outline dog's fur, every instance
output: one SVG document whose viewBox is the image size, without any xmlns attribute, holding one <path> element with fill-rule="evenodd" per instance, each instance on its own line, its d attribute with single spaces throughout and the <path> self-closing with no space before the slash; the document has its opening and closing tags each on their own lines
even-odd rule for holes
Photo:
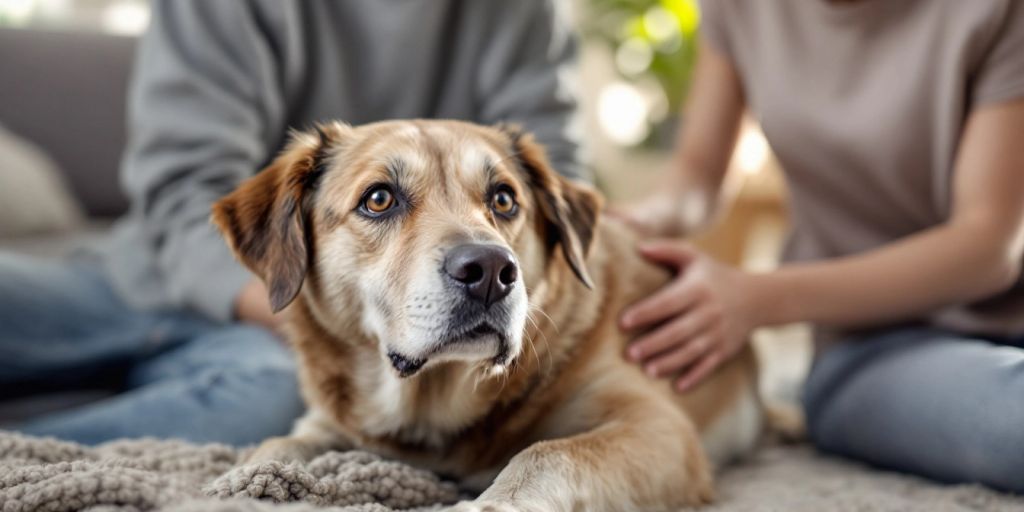
<svg viewBox="0 0 1024 512">
<path fill-rule="evenodd" d="M 632 333 L 621 333 L 615 320 L 623 307 L 651 294 L 671 278 L 667 271 L 647 264 L 634 252 L 635 235 L 614 221 L 599 221 L 600 199 L 595 192 L 556 175 L 532 137 L 509 128 L 491 128 L 453 121 L 395 121 L 357 127 L 332 123 L 299 135 L 271 165 L 215 205 L 213 219 L 241 261 L 265 281 L 274 309 L 289 308 L 288 335 L 301 360 L 301 379 L 309 410 L 290 436 L 266 441 L 253 456 L 263 459 L 307 459 L 328 449 L 358 447 L 436 471 L 482 493 L 476 501 L 457 505 L 464 510 L 664 510 L 711 501 L 713 467 L 749 450 L 761 431 L 761 411 L 756 392 L 756 364 L 748 348 L 693 391 L 679 396 L 665 380 L 652 380 L 621 356 Z M 439 340 L 468 336 L 473 318 L 457 316 L 461 291 L 445 283 L 442 268 L 448 250 L 464 243 L 485 243 L 512 249 L 520 269 L 510 295 L 483 314 L 497 330 L 441 350 Z M 394 190 L 399 210 L 383 220 L 359 213 L 368 189 L 381 182 Z M 514 191 L 519 211 L 512 219 L 495 215 L 487 201 L 498 183 Z"/>
</svg>

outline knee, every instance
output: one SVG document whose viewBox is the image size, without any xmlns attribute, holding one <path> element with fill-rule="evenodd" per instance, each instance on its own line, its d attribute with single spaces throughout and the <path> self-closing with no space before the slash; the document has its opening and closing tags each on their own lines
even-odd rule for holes
<svg viewBox="0 0 1024 512">
<path fill-rule="evenodd" d="M 296 364 L 291 352 L 268 331 L 253 327 L 239 327 L 230 329 L 226 336 L 209 344 L 217 353 L 209 355 L 209 363 L 202 369 L 198 380 L 206 381 L 202 387 L 229 390 L 239 401 L 274 410 L 293 411 L 301 407 Z"/>
<path fill-rule="evenodd" d="M 195 400 L 205 405 L 204 409 L 213 412 L 216 418 L 215 425 L 209 432 L 212 437 L 203 440 L 239 445 L 255 444 L 267 438 L 289 434 L 294 422 L 303 412 L 305 408 L 298 385 L 296 374 L 292 369 L 275 365 L 240 365 L 206 370 L 195 376 L 190 387 Z"/>
<path fill-rule="evenodd" d="M 270 421 L 282 417 L 289 428 L 292 420 L 299 416 L 304 408 L 298 383 L 297 375 L 293 368 L 276 365 L 251 365 L 242 367 L 226 369 L 221 376 L 223 385 L 232 390 L 243 404 L 264 412 Z M 287 433 L 287 429 L 282 432 L 275 432 L 274 435 Z"/>
<path fill-rule="evenodd" d="M 212 352 L 200 371 L 194 376 L 192 389 L 199 401 L 204 402 L 217 411 L 222 428 L 216 429 L 227 437 L 216 440 L 237 445 L 253 444 L 269 437 L 284 435 L 290 432 L 293 423 L 305 409 L 299 387 L 295 362 L 289 350 L 267 330 L 249 326 L 238 326 L 222 330 L 204 345 Z"/>
<path fill-rule="evenodd" d="M 275 334 L 264 328 L 248 325 L 235 325 L 215 330 L 189 346 L 190 358 L 198 358 L 212 367 L 221 368 L 228 367 L 257 373 L 275 370 L 294 372 L 295 366 L 293 354 Z"/>
</svg>

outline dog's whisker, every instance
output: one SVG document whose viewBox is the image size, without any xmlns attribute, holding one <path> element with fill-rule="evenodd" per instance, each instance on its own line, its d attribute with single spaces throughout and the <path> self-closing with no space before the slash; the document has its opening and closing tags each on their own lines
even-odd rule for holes
<svg viewBox="0 0 1024 512">
<path fill-rule="evenodd" d="M 539 327 L 539 323 L 532 316 L 533 311 L 543 314 L 548 321 L 555 329 L 557 334 L 558 332 L 557 326 L 551 317 L 545 313 L 540 308 L 533 304 L 529 304 L 530 308 L 530 311 L 528 311 L 527 318 L 531 320 L 536 327 L 536 332 L 542 337 L 545 347 L 545 352 L 547 356 L 548 362 L 547 372 L 550 372 L 554 366 L 553 357 L 550 350 L 550 344 L 548 339 L 544 330 Z M 530 339 L 531 343 L 533 343 L 536 350 L 534 339 Z M 539 362 L 537 367 L 540 367 Z"/>
<path fill-rule="evenodd" d="M 542 315 L 551 325 L 555 330 L 556 333 L 560 333 L 557 323 L 538 305 L 528 301 L 528 306 L 532 312 L 536 312 Z"/>
<path fill-rule="evenodd" d="M 478 392 L 478 390 L 480 383 L 483 379 L 482 378 L 482 372 L 473 372 L 472 374 L 474 378 L 473 379 L 474 384 L 473 385 L 473 389 L 474 393 Z"/>
<path fill-rule="evenodd" d="M 534 340 L 534 336 L 527 335 L 529 336 L 524 336 L 524 340 L 525 340 L 536 361 L 537 368 L 540 369 L 541 365 L 540 357 Z M 540 332 L 538 324 L 532 317 L 528 312 L 527 316 L 527 320 L 533 325 L 534 332 Z"/>
<path fill-rule="evenodd" d="M 509 372 L 503 372 L 499 374 L 496 376 L 501 378 L 501 385 L 499 388 L 499 393 L 503 391 L 504 391 L 505 388 L 508 382 Z"/>
<path fill-rule="evenodd" d="M 490 367 L 489 371 L 491 374 L 491 376 L 505 375 L 507 372 L 507 367 L 503 365 L 499 364 L 495 364 Z"/>
</svg>

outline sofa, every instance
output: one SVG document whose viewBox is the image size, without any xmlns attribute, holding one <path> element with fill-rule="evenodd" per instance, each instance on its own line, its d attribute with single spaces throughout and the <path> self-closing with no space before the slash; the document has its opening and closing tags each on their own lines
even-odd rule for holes
<svg viewBox="0 0 1024 512">
<path fill-rule="evenodd" d="M 52 161 L 83 217 L 70 228 L 54 232 L 41 231 L 0 238 L 0 250 L 9 250 L 43 256 L 58 256 L 80 246 L 96 242 L 114 218 L 126 211 L 128 204 L 118 185 L 118 167 L 126 137 L 125 116 L 125 99 L 136 43 L 136 38 L 86 32 L 73 32 L 27 29 L 0 28 L 0 87 L 0 123 L 6 130 L 36 147 Z"/>
</svg>

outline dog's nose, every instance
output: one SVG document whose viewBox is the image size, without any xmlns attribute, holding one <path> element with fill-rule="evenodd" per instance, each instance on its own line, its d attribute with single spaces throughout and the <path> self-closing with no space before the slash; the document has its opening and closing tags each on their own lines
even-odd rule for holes
<svg viewBox="0 0 1024 512">
<path fill-rule="evenodd" d="M 466 292 L 473 299 L 488 307 L 508 295 L 518 276 L 518 270 L 514 256 L 511 251 L 501 246 L 480 244 L 468 244 L 455 247 L 448 253 L 444 265 L 445 272 L 456 281 L 465 285 Z"/>
</svg>

